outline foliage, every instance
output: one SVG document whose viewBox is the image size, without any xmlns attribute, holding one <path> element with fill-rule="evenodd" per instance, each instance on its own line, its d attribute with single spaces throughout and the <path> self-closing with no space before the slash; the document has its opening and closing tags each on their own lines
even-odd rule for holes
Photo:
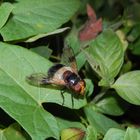
<svg viewBox="0 0 140 140">
<path fill-rule="evenodd" d="M 117 1 L 79 0 L 38 0 L 40 1 L 32 0 L 3 0 L 0 4 L 0 94 L 0 105 L 1 109 L 0 114 L 0 136 L 2 140 L 20 140 L 24 139 L 43 140 L 47 139 L 78 140 L 111 140 L 130 140 L 134 138 L 137 140 L 140 138 L 139 114 L 140 96 L 140 72 L 139 68 L 140 52 L 139 46 L 140 42 L 140 17 L 139 13 L 140 3 L 137 1 Z M 55 63 L 61 62 L 62 49 L 66 44 L 72 48 L 76 58 L 79 74 L 86 81 L 86 91 L 83 97 L 78 96 L 70 90 L 66 89 L 62 97 L 61 91 L 61 87 L 54 87 L 50 85 L 41 87 L 27 83 L 26 77 L 34 73 L 44 73 L 45 76 L 49 68 Z"/>
</svg>

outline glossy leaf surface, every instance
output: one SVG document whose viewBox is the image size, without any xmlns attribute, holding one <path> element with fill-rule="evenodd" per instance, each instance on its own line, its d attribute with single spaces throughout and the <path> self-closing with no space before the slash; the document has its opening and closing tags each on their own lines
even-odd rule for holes
<svg viewBox="0 0 140 140">
<path fill-rule="evenodd" d="M 140 105 L 140 71 L 132 71 L 130 72 L 129 72 L 119 77 L 116 81 L 112 86 L 123 99 L 133 104 Z"/>
</svg>

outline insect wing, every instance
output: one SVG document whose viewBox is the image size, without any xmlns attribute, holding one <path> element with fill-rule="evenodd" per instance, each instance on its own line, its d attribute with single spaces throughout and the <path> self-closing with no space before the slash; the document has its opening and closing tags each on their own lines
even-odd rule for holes
<svg viewBox="0 0 140 140">
<path fill-rule="evenodd" d="M 26 76 L 26 81 L 30 84 L 35 86 L 46 85 L 52 84 L 56 85 L 60 85 L 65 86 L 65 84 L 64 80 L 60 79 L 59 76 L 60 78 L 59 74 L 55 73 L 56 74 L 52 77 L 49 77 L 42 73 L 35 73 L 31 75 L 27 77 Z"/>
<path fill-rule="evenodd" d="M 31 75 L 27 77 L 26 76 L 26 80 L 29 84 L 37 86 L 41 85 L 45 85 L 50 84 L 49 79 L 46 77 L 48 76 L 42 73 L 35 73 Z"/>
<path fill-rule="evenodd" d="M 78 74 L 76 61 L 73 50 L 69 47 L 65 46 L 63 50 L 62 58 L 61 59 L 63 64 L 65 64 L 67 66 L 71 67 L 76 74 Z"/>
</svg>

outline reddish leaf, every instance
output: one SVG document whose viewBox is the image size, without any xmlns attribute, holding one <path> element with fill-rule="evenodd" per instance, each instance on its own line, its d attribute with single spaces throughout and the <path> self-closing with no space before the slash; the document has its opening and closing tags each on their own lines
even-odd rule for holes
<svg viewBox="0 0 140 140">
<path fill-rule="evenodd" d="M 102 31 L 102 20 L 101 18 L 97 20 L 96 17 L 95 11 L 94 11 L 90 5 L 87 5 L 87 11 L 88 19 L 83 28 L 80 30 L 79 35 L 79 39 L 82 41 L 86 41 L 96 38 L 96 37 L 98 34 L 99 33 Z"/>
<path fill-rule="evenodd" d="M 96 13 L 95 12 L 89 4 L 87 4 L 87 14 L 89 19 L 95 22 L 96 20 Z"/>
</svg>

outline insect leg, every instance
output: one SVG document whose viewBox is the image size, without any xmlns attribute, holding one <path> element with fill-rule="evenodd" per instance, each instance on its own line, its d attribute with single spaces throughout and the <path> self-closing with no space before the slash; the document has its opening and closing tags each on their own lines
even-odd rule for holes
<svg viewBox="0 0 140 140">
<path fill-rule="evenodd" d="M 64 104 L 65 100 L 64 95 L 66 87 L 65 86 L 62 90 L 61 88 L 61 94 L 63 102 L 62 103 L 62 107 Z"/>
<path fill-rule="evenodd" d="M 75 95 L 71 94 L 71 98 L 72 104 L 72 109 L 74 106 L 74 96 Z"/>
</svg>

